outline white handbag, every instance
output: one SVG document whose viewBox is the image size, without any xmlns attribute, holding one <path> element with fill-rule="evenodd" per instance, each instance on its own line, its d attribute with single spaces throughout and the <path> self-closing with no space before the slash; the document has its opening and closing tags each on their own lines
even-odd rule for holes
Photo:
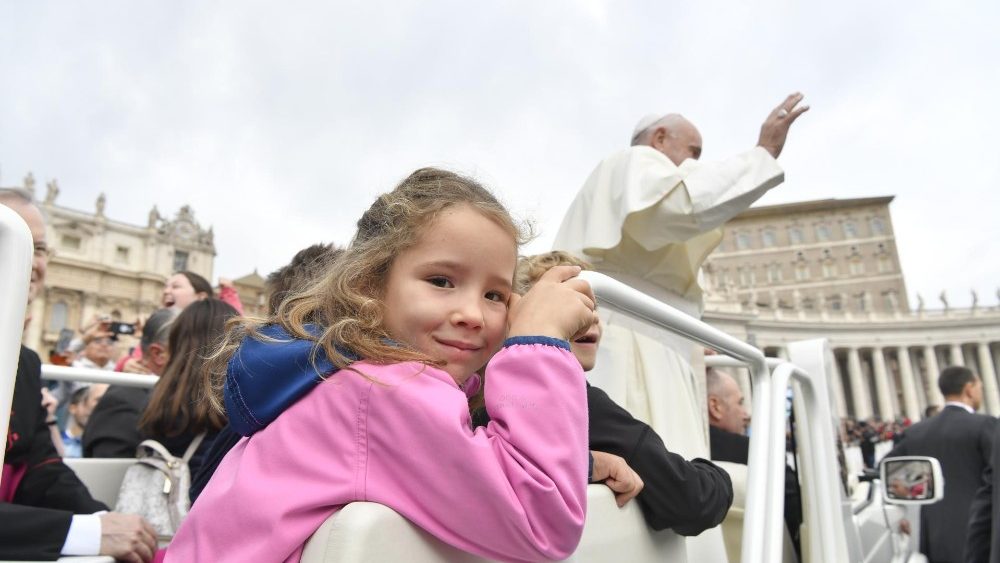
<svg viewBox="0 0 1000 563">
<path fill-rule="evenodd" d="M 174 457 L 162 444 L 154 440 L 144 440 L 137 448 L 136 463 L 127 470 L 121 486 L 115 508 L 116 512 L 141 515 L 150 523 L 162 540 L 173 537 L 190 508 L 189 493 L 191 477 L 188 462 L 203 440 L 205 432 L 194 438 L 181 458 Z"/>
</svg>

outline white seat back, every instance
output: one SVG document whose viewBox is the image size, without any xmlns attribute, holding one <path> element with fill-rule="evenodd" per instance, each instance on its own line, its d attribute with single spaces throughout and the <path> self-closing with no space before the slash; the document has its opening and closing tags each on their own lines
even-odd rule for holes
<svg viewBox="0 0 1000 563">
<path fill-rule="evenodd" d="M 301 561 L 305 563 L 357 563 L 373 561 L 405 561 L 415 563 L 435 563 L 439 562 L 464 563 L 488 561 L 446 545 L 387 507 L 376 503 L 357 502 L 349 504 L 336 514 L 327 519 L 306 544 Z M 645 525 L 638 504 L 632 501 L 619 510 L 610 491 L 605 485 L 590 485 L 588 489 L 588 511 L 583 535 L 579 547 L 567 561 L 580 562 L 627 561 L 636 563 L 686 560 L 684 540 L 670 531 L 653 532 Z"/>
<path fill-rule="evenodd" d="M 118 493 L 126 471 L 135 463 L 135 459 L 125 458 L 63 458 L 64 463 L 73 470 L 88 489 L 94 498 L 104 503 L 113 509 L 117 501 Z"/>
</svg>

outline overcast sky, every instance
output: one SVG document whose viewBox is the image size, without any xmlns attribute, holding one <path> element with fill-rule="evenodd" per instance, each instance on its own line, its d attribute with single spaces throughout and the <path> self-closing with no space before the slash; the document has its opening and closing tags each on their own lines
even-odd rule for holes
<svg viewBox="0 0 1000 563">
<path fill-rule="evenodd" d="M 0 185 L 16 185 L 32 170 L 42 196 L 45 182 L 57 177 L 64 206 L 91 210 L 99 193 L 106 192 L 108 217 L 143 225 L 153 204 L 171 218 L 182 204 L 192 204 L 198 220 L 216 232 L 216 274 L 235 278 L 257 268 L 263 275 L 286 262 L 298 249 L 318 241 L 348 242 L 356 220 L 373 199 L 417 167 L 436 164 L 472 174 L 491 186 L 518 216 L 535 220 L 541 236 L 526 250 L 547 250 L 566 208 L 587 175 L 603 157 L 626 145 L 637 118 L 649 112 L 681 111 L 699 127 L 705 140 L 704 160 L 720 159 L 753 146 L 764 116 L 790 92 L 801 89 L 812 109 L 795 124 L 781 161 L 787 181 L 763 198 L 765 204 L 813 199 L 896 195 L 891 211 L 912 304 L 918 291 L 932 308 L 945 287 L 952 305 L 968 304 L 974 287 L 983 306 L 997 304 L 1000 190 L 1000 61 L 1000 2 L 984 1 L 960 3 L 849 0 L 808 6 L 797 2 L 626 2 L 585 1 L 205 2 L 183 1 L 60 2 L 0 0 Z"/>
</svg>

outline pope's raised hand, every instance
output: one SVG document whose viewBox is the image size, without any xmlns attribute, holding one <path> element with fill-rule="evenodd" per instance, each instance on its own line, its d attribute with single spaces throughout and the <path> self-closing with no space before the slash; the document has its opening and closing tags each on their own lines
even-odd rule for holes
<svg viewBox="0 0 1000 563">
<path fill-rule="evenodd" d="M 508 336 L 547 336 L 571 341 L 575 335 L 585 333 L 598 318 L 594 310 L 596 301 L 589 283 L 577 277 L 581 269 L 577 266 L 556 266 L 547 271 L 522 298 L 514 294 L 511 298 L 508 319 Z"/>
<path fill-rule="evenodd" d="M 787 97 L 781 104 L 771 111 L 761 127 L 758 145 L 768 151 L 776 159 L 780 154 L 786 141 L 788 131 L 792 123 L 803 113 L 809 110 L 808 104 L 797 107 L 804 97 L 802 93 L 796 92 Z"/>
</svg>

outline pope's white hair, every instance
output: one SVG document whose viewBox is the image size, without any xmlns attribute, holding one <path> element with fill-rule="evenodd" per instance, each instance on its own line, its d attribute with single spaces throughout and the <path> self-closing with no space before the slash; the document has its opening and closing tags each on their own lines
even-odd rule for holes
<svg viewBox="0 0 1000 563">
<path fill-rule="evenodd" d="M 677 129 L 689 121 L 680 114 L 672 113 L 662 117 L 634 135 L 631 141 L 631 146 L 642 145 L 649 145 L 652 134 L 658 128 L 664 128 L 671 138 L 675 138 Z"/>
</svg>

